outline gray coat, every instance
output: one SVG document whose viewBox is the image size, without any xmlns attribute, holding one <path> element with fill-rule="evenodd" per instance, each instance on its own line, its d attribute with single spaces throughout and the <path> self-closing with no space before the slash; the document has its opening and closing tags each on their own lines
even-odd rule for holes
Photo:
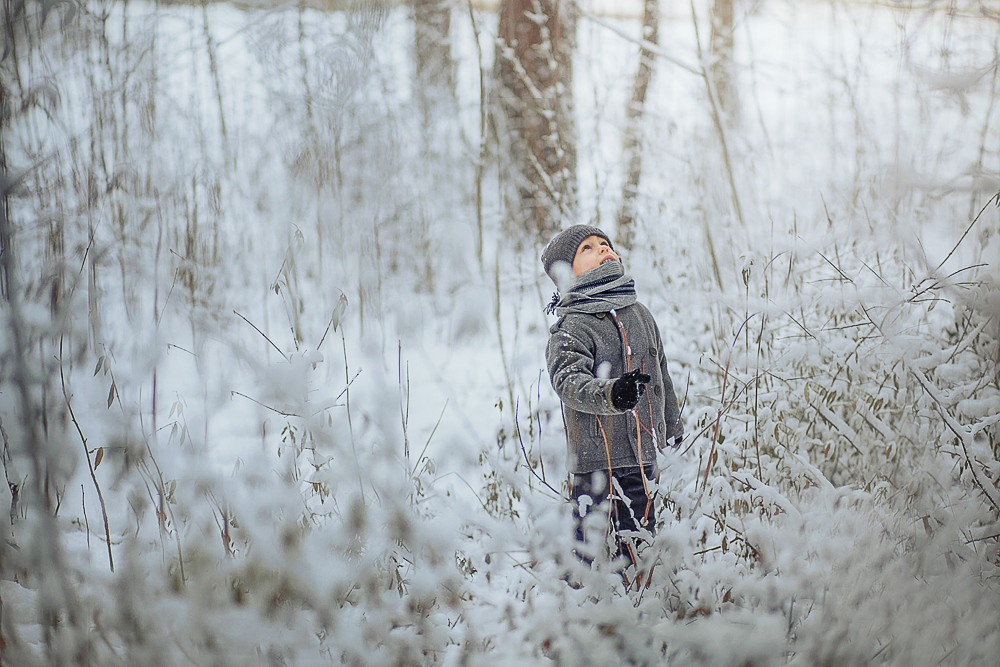
<svg viewBox="0 0 1000 667">
<path fill-rule="evenodd" d="M 642 465 L 654 464 L 657 449 L 662 449 L 673 438 L 682 434 L 678 403 L 669 373 L 658 328 L 650 312 L 639 302 L 616 311 L 631 350 L 631 370 L 639 369 L 651 376 L 646 392 L 637 405 L 639 427 L 632 412 L 622 412 L 613 406 L 611 396 L 613 381 L 626 372 L 626 348 L 619 327 L 610 313 L 570 313 L 562 317 L 551 327 L 546 356 L 550 380 L 564 407 L 570 472 L 580 474 L 608 468 L 617 468 L 639 465 L 636 454 L 641 441 Z M 606 373 L 598 370 L 604 361 L 608 364 Z"/>
</svg>

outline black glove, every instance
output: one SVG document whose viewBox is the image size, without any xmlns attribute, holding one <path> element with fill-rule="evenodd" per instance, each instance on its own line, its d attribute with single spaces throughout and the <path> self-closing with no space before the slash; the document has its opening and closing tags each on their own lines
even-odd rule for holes
<svg viewBox="0 0 1000 667">
<path fill-rule="evenodd" d="M 672 439 L 671 446 L 676 448 L 681 445 L 684 438 L 683 432 L 682 432 L 675 435 Z"/>
<path fill-rule="evenodd" d="M 616 380 L 612 387 L 612 402 L 615 408 L 622 410 L 630 410 L 637 404 L 638 400 L 645 392 L 646 388 L 645 384 L 651 380 L 651 376 L 638 370 L 634 370 L 625 374 Z"/>
</svg>

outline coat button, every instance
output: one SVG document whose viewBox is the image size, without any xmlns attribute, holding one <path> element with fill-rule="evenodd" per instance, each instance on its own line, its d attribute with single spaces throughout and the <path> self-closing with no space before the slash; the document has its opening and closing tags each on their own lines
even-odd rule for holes
<svg viewBox="0 0 1000 667">
<path fill-rule="evenodd" d="M 649 350 L 649 354 L 654 357 L 658 356 L 657 355 L 657 349 L 654 347 L 650 347 Z"/>
<path fill-rule="evenodd" d="M 654 392 L 656 396 L 660 396 L 661 392 L 661 388 L 659 384 L 655 384 L 657 385 L 654 385 Z"/>
<path fill-rule="evenodd" d="M 596 317 L 600 319 L 604 319 L 606 317 L 606 313 L 596 313 Z"/>
</svg>

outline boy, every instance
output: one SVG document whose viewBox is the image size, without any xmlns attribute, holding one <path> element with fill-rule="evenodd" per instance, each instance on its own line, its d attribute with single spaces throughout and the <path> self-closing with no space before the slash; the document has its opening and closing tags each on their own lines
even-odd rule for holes
<svg viewBox="0 0 1000 667">
<path fill-rule="evenodd" d="M 671 441 L 678 445 L 684 434 L 677 401 L 657 325 L 648 309 L 637 301 L 633 280 L 625 272 L 609 238 L 600 228 L 576 224 L 553 237 L 540 256 L 546 272 L 559 288 L 548 309 L 560 317 L 551 328 L 545 357 L 551 382 L 562 403 L 568 443 L 571 496 L 576 516 L 576 540 L 585 543 L 583 519 L 591 505 L 596 507 L 606 500 L 619 553 L 631 563 L 637 563 L 635 545 L 630 536 L 651 537 L 656 524 L 652 485 L 656 472 L 656 453 Z"/>
</svg>

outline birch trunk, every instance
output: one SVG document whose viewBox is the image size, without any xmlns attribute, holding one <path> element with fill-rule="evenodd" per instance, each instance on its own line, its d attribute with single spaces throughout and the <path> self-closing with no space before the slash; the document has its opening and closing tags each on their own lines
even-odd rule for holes
<svg viewBox="0 0 1000 667">
<path fill-rule="evenodd" d="M 654 70 L 654 54 L 643 47 L 640 52 L 640 60 L 634 81 L 631 98 L 627 110 L 627 122 L 623 148 L 623 156 L 627 169 L 618 221 L 616 243 L 626 250 L 633 248 L 635 232 L 635 208 L 642 167 L 642 128 L 646 95 Z M 658 44 L 658 0 L 644 0 L 642 40 L 653 45 Z"/>
</svg>

